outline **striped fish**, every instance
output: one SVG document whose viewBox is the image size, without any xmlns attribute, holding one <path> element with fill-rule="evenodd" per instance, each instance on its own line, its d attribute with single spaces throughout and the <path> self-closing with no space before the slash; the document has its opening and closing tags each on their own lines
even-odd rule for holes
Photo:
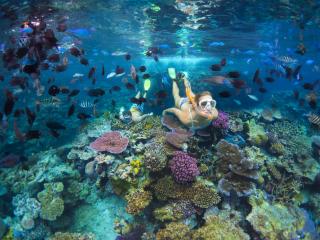
<svg viewBox="0 0 320 240">
<path fill-rule="evenodd" d="M 94 105 L 95 104 L 89 101 L 85 100 L 81 102 L 80 102 L 79 106 L 82 108 L 92 108 Z"/>
<path fill-rule="evenodd" d="M 311 114 L 308 115 L 308 119 L 310 123 L 311 123 L 318 126 L 319 128 L 320 126 L 320 116 L 311 113 Z"/>
<path fill-rule="evenodd" d="M 45 107 L 51 106 L 55 107 L 59 107 L 61 103 L 61 100 L 59 98 L 55 97 L 52 97 L 48 98 L 44 98 L 39 100 L 40 104 Z"/>
<path fill-rule="evenodd" d="M 288 56 L 278 56 L 274 59 L 277 59 L 275 60 L 285 65 L 289 65 L 298 63 L 298 60 Z"/>
</svg>

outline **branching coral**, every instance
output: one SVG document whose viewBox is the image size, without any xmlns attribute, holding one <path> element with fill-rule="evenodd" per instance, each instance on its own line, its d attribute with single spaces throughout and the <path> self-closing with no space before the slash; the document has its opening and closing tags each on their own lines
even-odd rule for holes
<svg viewBox="0 0 320 240">
<path fill-rule="evenodd" d="M 210 216 L 206 221 L 205 225 L 202 227 L 194 231 L 192 235 L 192 239 L 195 240 L 210 240 L 214 239 L 233 240 L 238 239 L 245 240 L 249 240 L 250 238 L 241 228 L 230 221 L 224 220 L 217 216 Z"/>
<path fill-rule="evenodd" d="M 58 183 L 48 183 L 44 184 L 44 188 L 45 188 L 43 191 L 38 193 L 37 197 L 41 204 L 41 208 L 40 217 L 43 219 L 47 220 L 52 221 L 56 220 L 57 217 L 61 216 L 64 210 L 64 202 L 60 195 L 64 188 L 64 185 L 60 182 L 56 182 Z"/>
<path fill-rule="evenodd" d="M 176 223 L 175 222 L 168 224 L 164 229 L 160 229 L 157 233 L 156 236 L 156 240 L 191 240 L 191 233 L 187 225 L 180 223 Z"/>
<path fill-rule="evenodd" d="M 127 195 L 125 197 L 128 203 L 127 206 L 126 211 L 131 214 L 136 215 L 142 212 L 150 203 L 152 199 L 152 194 L 148 191 L 142 190 L 144 189 L 139 189 L 134 192 L 130 193 Z"/>
<path fill-rule="evenodd" d="M 198 207 L 203 208 L 208 208 L 219 203 L 221 199 L 220 197 L 214 188 L 204 185 L 203 183 L 197 182 L 198 183 L 194 183 L 192 187 L 194 192 L 194 193 L 193 197 L 191 201 Z"/>
</svg>

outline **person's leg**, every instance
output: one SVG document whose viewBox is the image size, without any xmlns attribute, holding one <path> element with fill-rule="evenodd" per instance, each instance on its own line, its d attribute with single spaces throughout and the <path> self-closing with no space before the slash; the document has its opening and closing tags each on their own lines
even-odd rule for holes
<svg viewBox="0 0 320 240">
<path fill-rule="evenodd" d="M 174 96 L 175 107 L 179 109 L 180 109 L 180 104 L 181 98 L 179 94 L 179 88 L 176 82 L 177 81 L 173 81 L 172 92 L 173 98 Z"/>
<path fill-rule="evenodd" d="M 140 97 L 140 92 L 139 90 L 135 97 L 137 99 L 141 98 Z"/>
</svg>

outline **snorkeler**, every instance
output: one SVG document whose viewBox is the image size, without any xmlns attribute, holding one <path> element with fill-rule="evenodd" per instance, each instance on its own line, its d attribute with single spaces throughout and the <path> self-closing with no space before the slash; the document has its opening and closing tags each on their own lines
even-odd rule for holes
<svg viewBox="0 0 320 240">
<path fill-rule="evenodd" d="M 129 111 L 125 111 L 124 107 L 121 107 L 119 113 L 119 117 L 121 121 L 128 124 L 132 122 L 136 123 L 141 121 L 147 117 L 150 116 L 154 115 L 153 114 L 152 112 L 147 114 L 143 114 L 144 103 L 140 103 L 142 104 L 134 104 L 130 107 Z M 141 95 L 140 91 L 136 94 L 135 98 L 138 99 L 142 96 L 139 95 Z M 147 92 L 145 92 L 143 96 L 143 98 L 147 98 L 146 97 Z"/>
<path fill-rule="evenodd" d="M 210 125 L 210 123 L 218 117 L 218 112 L 216 108 L 216 101 L 212 97 L 211 93 L 207 91 L 198 94 L 194 94 L 191 89 L 190 83 L 184 75 L 185 74 L 178 74 L 177 78 L 174 74 L 169 74 L 172 79 L 174 80 L 173 83 L 172 93 L 174 98 L 175 103 L 175 107 L 167 109 L 163 111 L 163 115 L 170 113 L 174 114 L 181 122 L 183 124 L 188 127 L 192 130 L 202 129 Z M 179 94 L 179 89 L 177 81 L 183 80 L 187 97 L 182 98 Z"/>
</svg>

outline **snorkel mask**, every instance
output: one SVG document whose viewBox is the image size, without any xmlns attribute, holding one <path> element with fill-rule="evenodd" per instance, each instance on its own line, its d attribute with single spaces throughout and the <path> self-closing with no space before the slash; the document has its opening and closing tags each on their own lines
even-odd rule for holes
<svg viewBox="0 0 320 240">
<path fill-rule="evenodd" d="M 216 106 L 216 101 L 212 99 L 204 99 L 199 102 L 200 109 L 206 112 L 211 112 L 212 108 L 215 108 Z"/>
</svg>

